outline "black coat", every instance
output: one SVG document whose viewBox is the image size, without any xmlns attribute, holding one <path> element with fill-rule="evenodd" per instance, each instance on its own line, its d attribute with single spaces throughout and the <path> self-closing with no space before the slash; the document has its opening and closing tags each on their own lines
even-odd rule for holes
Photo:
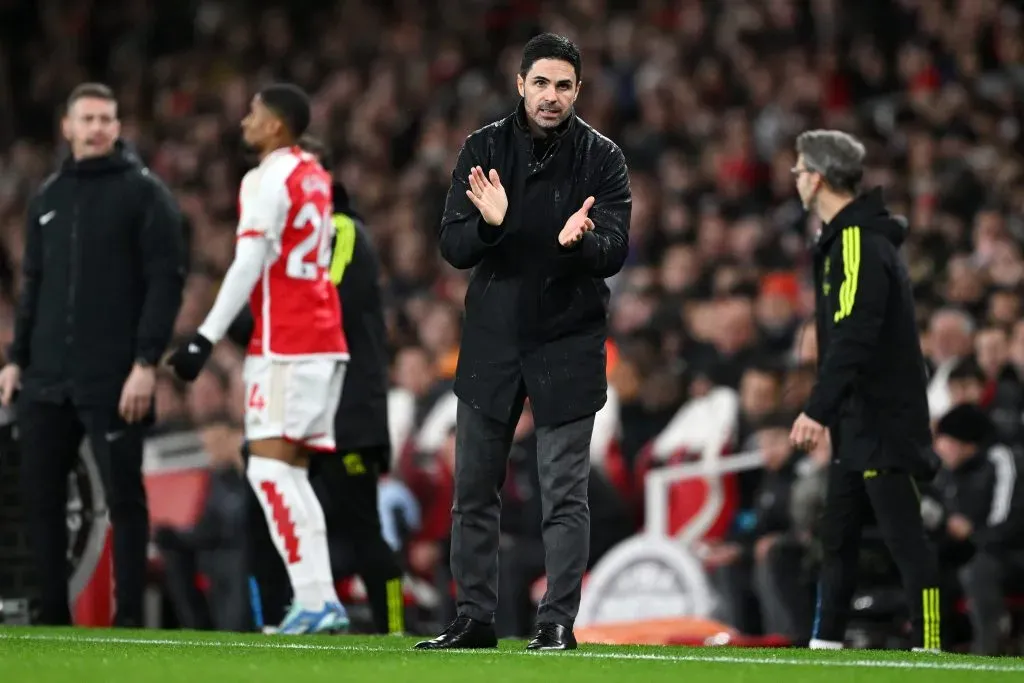
<svg viewBox="0 0 1024 683">
<path fill-rule="evenodd" d="M 333 186 L 335 231 L 331 275 L 338 292 L 342 307 L 343 330 L 347 340 L 350 357 L 346 370 L 343 389 L 335 419 L 335 439 L 338 450 L 343 452 L 376 448 L 387 456 L 390 446 L 387 411 L 388 375 L 388 350 L 381 291 L 379 283 L 380 263 L 375 247 L 361 219 L 350 207 L 344 187 L 337 183 Z M 253 330 L 253 317 L 247 306 L 228 330 L 228 337 L 242 347 L 247 346 Z M 385 472 L 390 464 L 387 459 L 379 464 Z"/>
<path fill-rule="evenodd" d="M 440 250 L 444 258 L 458 269 L 473 269 L 465 301 L 465 319 L 454 390 L 458 398 L 495 419 L 508 420 L 524 386 L 538 426 L 556 425 L 597 412 L 606 401 L 605 347 L 609 290 L 603 280 L 619 272 L 628 253 L 631 196 L 625 158 L 617 146 L 574 115 L 545 139 L 535 141 L 527 128 L 522 102 L 515 113 L 471 134 L 459 154 L 439 231 Z M 496 168 L 510 204 L 502 226 L 488 226 L 466 195 L 470 168 L 479 165 L 487 172 Z M 567 219 L 581 207 L 588 195 L 596 198 L 589 215 L 596 227 L 571 249 L 561 248 L 557 237 Z"/>
<path fill-rule="evenodd" d="M 900 469 L 927 480 L 934 475 L 938 463 L 932 451 L 926 390 L 927 375 L 916 324 L 910 280 L 898 249 L 905 235 L 906 227 L 887 212 L 879 189 L 855 198 L 824 228 L 814 251 L 819 376 L 805 410 L 808 416 L 832 430 L 835 457 L 853 470 Z"/>
<path fill-rule="evenodd" d="M 116 406 L 125 381 L 137 359 L 156 365 L 169 342 L 181 302 L 185 276 L 184 221 L 167 187 L 119 142 L 111 155 L 76 162 L 69 156 L 36 194 L 29 206 L 23 267 L 24 281 L 18 307 L 11 359 L 22 367 L 23 394 L 32 400 L 62 401 L 69 398 L 82 405 Z"/>
<path fill-rule="evenodd" d="M 941 468 L 931 487 L 925 490 L 924 496 L 938 503 L 942 514 L 929 525 L 936 530 L 940 553 L 954 563 L 965 562 L 976 549 L 999 555 L 1024 549 L 1024 487 L 1017 484 L 1017 475 L 1024 467 L 1024 460 L 1005 445 L 997 443 L 983 449 L 975 456 L 955 470 Z M 951 538 L 946 531 L 947 520 L 954 514 L 963 515 L 972 523 L 973 531 L 969 539 L 961 541 Z"/>
</svg>

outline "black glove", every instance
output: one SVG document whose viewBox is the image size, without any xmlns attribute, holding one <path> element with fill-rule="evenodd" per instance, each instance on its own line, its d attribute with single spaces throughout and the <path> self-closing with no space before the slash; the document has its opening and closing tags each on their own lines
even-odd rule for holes
<svg viewBox="0 0 1024 683">
<path fill-rule="evenodd" d="M 212 352 L 213 344 L 197 332 L 191 339 L 173 352 L 168 359 L 168 363 L 178 377 L 187 381 L 192 381 L 196 379 Z"/>
</svg>

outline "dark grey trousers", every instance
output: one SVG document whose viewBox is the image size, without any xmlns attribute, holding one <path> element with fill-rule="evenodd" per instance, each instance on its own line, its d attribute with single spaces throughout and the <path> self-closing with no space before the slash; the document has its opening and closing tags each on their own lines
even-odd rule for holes
<svg viewBox="0 0 1024 683">
<path fill-rule="evenodd" d="M 456 601 L 458 615 L 493 624 L 497 606 L 500 502 L 499 494 L 506 475 L 508 457 L 519 413 L 515 411 L 508 424 L 488 417 L 460 401 L 457 410 L 455 483 L 452 516 L 451 567 L 457 590 Z M 538 469 L 541 486 L 547 591 L 539 606 L 537 624 L 550 623 L 572 628 L 580 603 L 582 580 L 588 561 L 590 536 L 590 512 L 587 499 L 590 462 L 590 445 L 595 416 L 591 415 L 562 425 L 537 428 Z"/>
<path fill-rule="evenodd" d="M 971 653 L 982 655 L 996 655 L 1001 653 L 1005 639 L 1009 632 L 1009 616 L 1004 601 L 1009 583 L 1015 588 L 1021 582 L 1010 577 L 1019 577 L 1024 570 L 1024 553 L 1010 553 L 1000 557 L 981 550 L 958 572 L 962 587 L 967 598 L 973 638 Z"/>
</svg>

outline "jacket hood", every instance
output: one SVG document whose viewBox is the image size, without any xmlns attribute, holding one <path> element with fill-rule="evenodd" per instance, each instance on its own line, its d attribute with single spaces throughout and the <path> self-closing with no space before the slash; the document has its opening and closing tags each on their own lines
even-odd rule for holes
<svg viewBox="0 0 1024 683">
<path fill-rule="evenodd" d="M 905 217 L 892 215 L 885 206 L 881 188 L 877 187 L 858 196 L 838 213 L 829 224 L 823 227 L 819 243 L 822 247 L 827 244 L 846 227 L 857 225 L 863 230 L 873 231 L 884 236 L 898 248 L 908 235 L 909 225 Z"/>
<path fill-rule="evenodd" d="M 80 174 L 98 174 L 120 172 L 133 168 L 140 168 L 144 166 L 134 146 L 122 139 L 118 139 L 115 143 L 111 153 L 103 156 L 90 158 L 77 161 L 73 158 L 69 147 L 64 147 L 60 163 L 61 172 Z"/>
</svg>

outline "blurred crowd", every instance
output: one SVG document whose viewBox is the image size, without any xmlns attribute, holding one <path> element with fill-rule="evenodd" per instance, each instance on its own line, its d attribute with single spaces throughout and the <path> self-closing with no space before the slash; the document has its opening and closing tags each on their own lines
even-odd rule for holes
<svg viewBox="0 0 1024 683">
<path fill-rule="evenodd" d="M 124 136 L 176 193 L 188 223 L 192 267 L 176 333 L 186 336 L 200 322 L 233 255 L 237 183 L 252 161 L 241 148 L 239 126 L 255 88 L 271 79 L 295 80 L 314 96 L 313 132 L 327 141 L 338 159 L 333 171 L 370 227 L 383 261 L 394 387 L 396 462 L 418 448 L 412 437 L 448 393 L 458 351 L 460 314 L 468 276 L 440 262 L 434 234 L 457 153 L 467 133 L 512 111 L 517 99 L 514 82 L 523 43 L 540 29 L 565 34 L 581 45 L 584 61 L 578 112 L 622 147 L 630 167 L 633 196 L 631 252 L 626 269 L 612 281 L 609 376 L 615 402 L 604 415 L 614 437 L 617 471 L 602 458 L 598 472 L 614 483 L 608 508 L 635 527 L 637 473 L 660 458 L 650 447 L 683 407 L 723 387 L 737 390 L 736 436 L 729 447 L 736 452 L 767 445 L 784 464 L 795 456 L 774 436 L 801 406 L 813 382 L 815 351 L 807 245 L 819 227 L 803 213 L 793 185 L 794 137 L 806 128 L 840 128 L 861 137 L 868 149 L 866 185 L 882 185 L 891 208 L 910 222 L 905 251 L 915 291 L 922 341 L 933 372 L 929 398 L 934 420 L 963 401 L 985 405 L 1012 446 L 1022 445 L 1024 241 L 1024 10 L 1010 0 L 638 0 L 440 0 L 434 3 L 371 0 L 266 2 L 248 0 L 24 2 L 0 0 L 0 341 L 10 342 L 27 196 L 54 167 L 60 103 L 83 79 L 108 82 L 119 96 Z M 206 427 L 211 450 L 232 451 L 243 408 L 239 349 L 218 348 L 213 366 L 189 389 L 163 378 L 157 391 L 158 428 Z M 449 458 L 444 433 L 404 471 L 418 471 L 417 494 L 433 529 L 409 555 L 412 568 L 425 573 L 443 556 L 447 495 L 437 475 Z M 745 507 L 768 478 L 755 473 L 744 480 Z"/>
</svg>

